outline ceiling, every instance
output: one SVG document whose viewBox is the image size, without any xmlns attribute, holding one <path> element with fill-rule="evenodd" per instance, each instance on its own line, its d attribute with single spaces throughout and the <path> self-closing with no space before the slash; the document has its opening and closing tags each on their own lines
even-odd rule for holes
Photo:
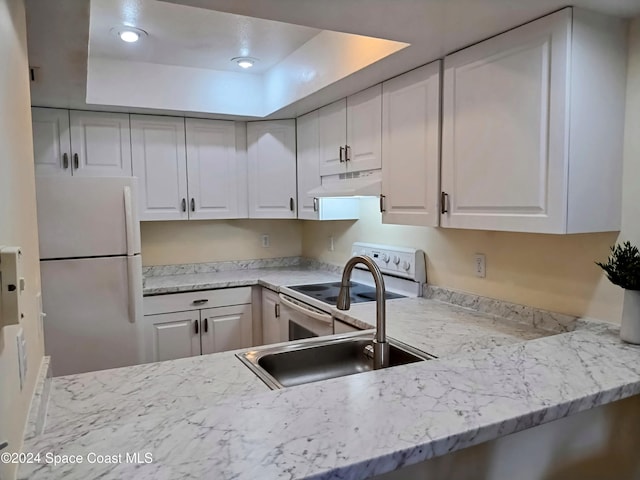
<svg viewBox="0 0 640 480">
<path fill-rule="evenodd" d="M 319 29 L 203 9 L 189 8 L 165 2 L 132 0 L 91 0 L 90 55 L 130 61 L 230 71 L 245 72 L 236 63 L 229 61 L 235 57 L 252 57 L 260 60 L 246 73 L 257 74 L 265 72 L 319 33 Z M 122 25 L 137 27 L 147 32 L 148 36 L 135 43 L 123 43 L 111 30 Z"/>
<path fill-rule="evenodd" d="M 566 6 L 565 0 L 271 0 L 161 0 L 165 4 L 194 6 L 204 9 L 288 23 L 317 29 L 351 33 L 410 43 L 410 46 L 271 114 L 268 118 L 284 118 L 297 116 L 374 84 L 441 57 L 446 54 Z M 29 56 L 31 64 L 39 66 L 39 82 L 32 87 L 33 103 L 39 105 L 78 108 L 99 108 L 117 111 L 155 112 L 147 109 L 89 107 L 85 104 L 87 72 L 87 47 L 89 36 L 89 0 L 27 0 Z M 640 16 L 640 0 L 574 0 L 573 5 L 623 17 Z M 195 52 L 198 44 L 196 40 L 188 46 L 190 29 L 175 27 L 182 32 L 186 48 Z M 226 116 L 193 113 L 189 115 L 213 118 L 230 118 Z M 165 61 L 171 54 L 161 52 L 159 57 Z M 132 0 L 134 4 L 147 0 Z M 257 47 L 263 40 L 253 44 Z"/>
</svg>

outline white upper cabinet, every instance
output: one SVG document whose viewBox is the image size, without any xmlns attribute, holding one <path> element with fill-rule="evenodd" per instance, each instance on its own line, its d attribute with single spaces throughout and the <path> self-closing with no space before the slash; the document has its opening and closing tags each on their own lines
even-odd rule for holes
<svg viewBox="0 0 640 480">
<path fill-rule="evenodd" d="M 348 171 L 352 172 L 381 169 L 381 161 L 382 105 L 381 95 L 383 86 L 379 84 L 347 98 L 347 142 L 345 154 L 345 163 Z"/>
<path fill-rule="evenodd" d="M 442 208 L 441 225 L 446 227 L 548 233 L 574 233 L 618 230 L 620 226 L 620 205 L 626 45 L 624 21 L 574 9 L 565 9 L 445 57 L 444 74 L 442 169 Z"/>
<path fill-rule="evenodd" d="M 317 198 L 307 193 L 312 190 L 321 186 L 320 165 L 319 128 L 319 110 L 300 117 L 296 120 L 297 133 L 296 137 L 297 143 L 297 173 L 298 205 L 298 218 L 309 220 L 335 220 L 358 219 L 360 212 L 359 199 L 350 197 L 334 198 Z"/>
<path fill-rule="evenodd" d="M 139 178 L 139 204 L 141 220 L 177 220 L 188 219 L 187 205 L 188 201 L 184 118 L 140 115 L 131 115 L 131 131 L 133 166 L 133 175 Z"/>
<path fill-rule="evenodd" d="M 298 218 L 314 220 L 318 219 L 318 200 L 306 193 L 320 185 L 320 159 L 319 136 L 319 113 L 317 110 L 300 117 L 296 119 L 297 161 Z"/>
<path fill-rule="evenodd" d="M 247 126 L 249 195 L 249 218 L 296 218 L 296 141 L 295 120 L 275 120 L 269 121 L 249 122 Z"/>
<path fill-rule="evenodd" d="M 320 175 L 324 176 L 342 173 L 345 171 L 345 154 L 347 123 L 346 99 L 342 99 L 319 109 L 318 114 L 318 127 L 320 162 Z"/>
<path fill-rule="evenodd" d="M 73 150 L 71 161 L 74 176 L 132 176 L 129 114 L 79 111 L 70 111 L 70 120 L 71 142 Z"/>
<path fill-rule="evenodd" d="M 334 175 L 349 172 L 381 169 L 381 157 L 382 85 L 376 85 L 349 97 L 321 108 L 319 114 L 320 176 Z"/>
<path fill-rule="evenodd" d="M 99 177 L 132 176 L 129 114 L 79 111 L 71 111 L 60 109 L 38 108 L 33 107 L 32 112 L 35 170 L 37 175 L 65 175 Z"/>
<path fill-rule="evenodd" d="M 35 175 L 71 175 L 71 149 L 69 127 L 69 110 L 33 107 L 32 112 L 33 142 L 34 146 Z"/>
<path fill-rule="evenodd" d="M 186 119 L 186 137 L 189 207 L 189 219 L 226 219 L 247 217 L 246 162 L 236 153 L 236 124 L 231 121 L 222 121 L 191 119 Z M 240 133 L 244 136 L 244 127 Z"/>
<path fill-rule="evenodd" d="M 437 226 L 439 219 L 438 203 L 440 195 L 439 184 L 440 110 L 440 70 L 441 62 L 437 61 L 383 83 L 382 126 L 382 211 L 382 223 L 424 226 Z"/>
</svg>

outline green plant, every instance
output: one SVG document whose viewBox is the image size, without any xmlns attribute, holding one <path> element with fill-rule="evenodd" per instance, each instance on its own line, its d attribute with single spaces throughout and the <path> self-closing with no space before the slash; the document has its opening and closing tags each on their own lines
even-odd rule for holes
<svg viewBox="0 0 640 480">
<path fill-rule="evenodd" d="M 612 283 L 628 290 L 640 290 L 640 253 L 637 247 L 631 245 L 628 241 L 621 245 L 615 245 L 611 247 L 611 253 L 606 263 L 595 262 L 606 272 L 607 276 Z"/>
</svg>

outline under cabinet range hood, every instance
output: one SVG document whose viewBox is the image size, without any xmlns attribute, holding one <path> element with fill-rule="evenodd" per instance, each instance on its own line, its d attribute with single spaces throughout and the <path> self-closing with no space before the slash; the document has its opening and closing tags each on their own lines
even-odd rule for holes
<svg viewBox="0 0 640 480">
<path fill-rule="evenodd" d="M 343 174 L 327 177 L 322 177 L 321 185 L 306 193 L 310 196 L 318 198 L 369 196 L 380 196 L 381 192 L 381 178 L 380 171 L 370 172 L 366 172 L 369 175 L 362 175 L 363 172 L 358 172 Z"/>
</svg>

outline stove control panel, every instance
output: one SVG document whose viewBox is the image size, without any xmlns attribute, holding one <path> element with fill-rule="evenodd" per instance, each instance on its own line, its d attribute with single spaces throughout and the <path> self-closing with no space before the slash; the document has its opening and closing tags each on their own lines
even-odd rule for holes
<svg viewBox="0 0 640 480">
<path fill-rule="evenodd" d="M 352 245 L 352 256 L 359 255 L 365 255 L 371 257 L 376 263 L 383 273 L 412 280 L 421 283 L 426 283 L 426 261 L 424 251 L 417 249 L 357 242 Z M 356 268 L 361 268 L 359 264 Z"/>
</svg>

